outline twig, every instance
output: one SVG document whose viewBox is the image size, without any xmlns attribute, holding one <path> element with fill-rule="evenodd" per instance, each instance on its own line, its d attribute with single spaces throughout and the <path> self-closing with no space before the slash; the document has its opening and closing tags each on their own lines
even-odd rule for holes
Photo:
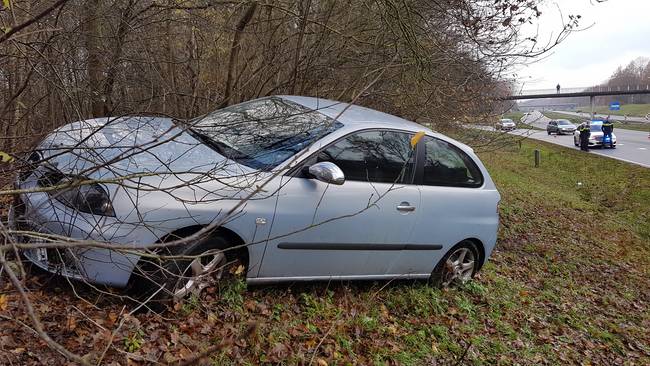
<svg viewBox="0 0 650 366">
<path fill-rule="evenodd" d="M 0 253 L 0 262 L 4 267 L 4 271 L 9 277 L 13 285 L 19 293 L 24 304 L 28 315 L 34 326 L 34 329 L 40 338 L 43 339 L 50 348 L 60 353 L 70 360 L 82 365 L 90 365 L 88 361 L 78 355 L 71 352 L 63 346 L 52 339 L 43 328 L 42 324 L 39 319 L 20 281 L 16 276 L 12 269 L 7 265 L 4 253 Z"/>
</svg>

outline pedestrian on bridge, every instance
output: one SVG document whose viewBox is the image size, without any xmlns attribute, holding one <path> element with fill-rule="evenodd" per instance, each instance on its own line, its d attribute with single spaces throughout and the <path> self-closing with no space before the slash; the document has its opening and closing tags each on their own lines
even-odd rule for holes
<svg viewBox="0 0 650 366">
<path fill-rule="evenodd" d="M 556 87 L 557 93 L 558 95 L 560 92 L 560 84 L 558 83 Z"/>
</svg>

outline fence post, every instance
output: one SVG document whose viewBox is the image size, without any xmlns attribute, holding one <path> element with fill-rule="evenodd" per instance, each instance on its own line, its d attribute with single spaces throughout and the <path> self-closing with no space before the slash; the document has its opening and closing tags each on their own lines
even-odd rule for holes
<svg viewBox="0 0 650 366">
<path fill-rule="evenodd" d="M 539 167 L 540 163 L 541 155 L 540 150 L 536 149 L 535 148 L 534 152 L 535 168 Z"/>
</svg>

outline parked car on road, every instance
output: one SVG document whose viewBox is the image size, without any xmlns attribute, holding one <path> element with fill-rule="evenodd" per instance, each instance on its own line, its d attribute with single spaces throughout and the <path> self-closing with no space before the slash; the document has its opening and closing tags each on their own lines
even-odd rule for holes
<svg viewBox="0 0 650 366">
<path fill-rule="evenodd" d="M 590 123 L 590 130 L 589 147 L 602 147 L 603 137 L 602 127 L 603 121 L 601 120 L 592 120 Z M 579 136 L 579 132 L 580 131 L 576 130 L 573 137 L 575 146 L 579 146 L 580 140 Z M 616 135 L 612 132 L 612 141 L 611 146 L 612 148 L 616 147 L 617 141 Z"/>
<path fill-rule="evenodd" d="M 67 124 L 48 135 L 32 155 L 33 167 L 19 176 L 16 186 L 26 190 L 11 209 L 12 225 L 47 235 L 103 243 L 101 247 L 43 248 L 26 250 L 25 256 L 38 267 L 57 274 L 93 283 L 123 287 L 133 280 L 142 281 L 167 299 L 180 300 L 221 277 L 224 267 L 237 260 L 245 266 L 248 283 L 258 284 L 291 281 L 332 280 L 430 279 L 441 286 L 469 280 L 489 258 L 497 238 L 499 194 L 485 167 L 470 147 L 404 119 L 359 106 L 317 98 L 276 96 L 240 103 L 185 123 L 166 118 L 150 117 L 99 118 Z M 186 238 L 181 246 L 156 248 L 154 253 L 173 254 L 176 258 L 156 259 L 157 269 L 152 269 L 149 257 L 135 250 Z M 118 246 L 132 248 L 127 251 L 112 250 Z M 193 235 L 212 227 L 198 238 Z M 34 236 L 19 238 L 24 241 L 34 240 Z"/>
<path fill-rule="evenodd" d="M 576 130 L 576 126 L 568 120 L 564 119 L 559 119 L 555 120 L 550 120 L 546 128 L 548 135 L 555 133 L 559 135 L 564 134 L 573 134 Z"/>
<path fill-rule="evenodd" d="M 496 128 L 497 130 L 506 131 L 510 131 L 516 129 L 516 125 L 514 121 L 511 119 L 500 119 L 498 123 L 497 121 Z"/>
</svg>

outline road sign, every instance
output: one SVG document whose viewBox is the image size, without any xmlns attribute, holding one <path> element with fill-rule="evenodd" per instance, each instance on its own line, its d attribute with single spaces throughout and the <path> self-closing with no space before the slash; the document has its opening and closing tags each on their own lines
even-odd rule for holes
<svg viewBox="0 0 650 366">
<path fill-rule="evenodd" d="M 620 109 L 620 102 L 616 101 L 612 101 L 609 106 L 609 110 L 615 111 L 619 111 Z"/>
</svg>

